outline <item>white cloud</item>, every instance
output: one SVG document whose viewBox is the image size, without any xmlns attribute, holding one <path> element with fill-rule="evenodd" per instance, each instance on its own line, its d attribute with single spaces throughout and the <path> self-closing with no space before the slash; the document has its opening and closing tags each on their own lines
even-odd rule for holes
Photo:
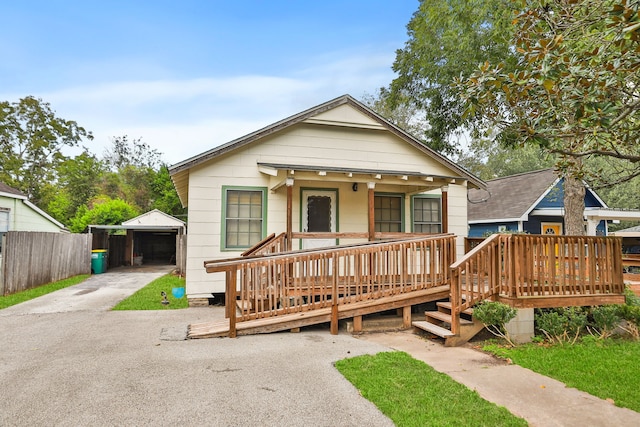
<svg viewBox="0 0 640 427">
<path fill-rule="evenodd" d="M 77 86 L 51 92 L 33 94 L 50 103 L 59 117 L 76 121 L 94 134 L 94 141 L 88 144 L 91 152 L 101 156 L 113 136 L 127 135 L 131 138 L 142 137 L 143 141 L 164 154 L 164 160 L 171 165 L 303 110 L 346 93 L 359 97 L 366 92 L 373 93 L 377 88 L 388 84 L 394 76 L 390 68 L 393 58 L 388 54 L 368 54 L 350 55 L 344 51 L 317 57 L 314 63 L 292 71 L 286 76 L 245 75 L 222 78 L 202 78 L 167 80 L 101 82 L 94 85 Z M 0 95 L 1 99 L 16 100 L 22 96 Z"/>
</svg>

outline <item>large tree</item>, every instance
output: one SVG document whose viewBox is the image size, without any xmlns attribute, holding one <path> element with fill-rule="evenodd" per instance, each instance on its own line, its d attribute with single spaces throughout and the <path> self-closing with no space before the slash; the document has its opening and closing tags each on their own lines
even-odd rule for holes
<svg viewBox="0 0 640 427">
<path fill-rule="evenodd" d="M 468 148 L 460 153 L 456 158 L 456 162 L 480 178 L 486 180 L 553 167 L 555 163 L 554 158 L 539 147 L 535 146 L 513 147 L 501 145 L 495 138 L 484 139 L 478 138 L 472 141 Z"/>
<path fill-rule="evenodd" d="M 407 103 L 422 113 L 421 119 L 427 124 L 417 136 L 426 140 L 427 144 L 438 151 L 451 154 L 457 149 L 451 141 L 453 136 L 464 131 L 463 107 L 457 88 L 451 85 L 455 78 L 469 76 L 480 64 L 486 61 L 513 64 L 513 51 L 510 46 L 512 32 L 513 4 L 508 0 L 422 0 L 407 27 L 409 38 L 403 49 L 397 51 L 393 69 L 398 75 L 391 84 L 387 93 L 382 93 L 392 109 Z"/>
<path fill-rule="evenodd" d="M 464 91 L 469 116 L 481 120 L 482 128 L 497 132 L 500 141 L 509 144 L 535 144 L 558 157 L 557 166 L 565 181 L 565 219 L 567 234 L 583 234 L 584 188 L 581 183 L 584 178 L 601 186 L 627 180 L 640 175 L 640 144 L 638 140 L 640 96 L 639 27 L 638 0 L 558 0 L 553 2 L 541 1 L 518 1 L 521 11 L 514 21 L 515 29 L 513 43 L 520 60 L 515 70 L 500 63 L 485 62 L 469 79 L 464 79 L 456 87 Z M 598 169 L 588 167 L 593 157 L 615 159 L 620 167 L 617 173 L 599 177 Z"/>
<path fill-rule="evenodd" d="M 57 116 L 48 103 L 36 98 L 29 96 L 12 103 L 7 101 L 0 102 L 0 181 L 22 191 L 37 205 L 43 202 L 43 189 L 48 183 L 55 182 L 58 177 L 57 167 L 66 157 L 63 151 L 64 147 L 77 147 L 83 139 L 92 139 L 92 135 L 74 121 L 65 120 Z"/>
<path fill-rule="evenodd" d="M 86 150 L 73 158 L 66 159 L 59 164 L 57 172 L 59 177 L 57 182 L 48 187 L 50 195 L 46 198 L 49 200 L 46 210 L 59 221 L 66 224 L 76 213 L 77 209 L 99 194 L 106 170 L 106 166 L 95 156 Z"/>
</svg>

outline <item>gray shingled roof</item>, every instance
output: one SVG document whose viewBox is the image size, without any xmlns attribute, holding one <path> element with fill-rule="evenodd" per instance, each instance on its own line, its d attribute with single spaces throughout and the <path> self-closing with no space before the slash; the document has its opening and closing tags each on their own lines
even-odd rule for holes
<svg viewBox="0 0 640 427">
<path fill-rule="evenodd" d="M 0 182 L 0 192 L 12 194 L 20 196 L 26 196 L 22 192 L 9 186 L 2 182 Z"/>
<path fill-rule="evenodd" d="M 487 190 L 473 189 L 468 189 L 468 221 L 476 221 L 494 219 L 506 219 L 519 218 L 529 211 L 542 195 L 546 193 L 558 178 L 554 169 L 546 169 L 537 171 L 519 174 L 487 181 Z"/>
</svg>

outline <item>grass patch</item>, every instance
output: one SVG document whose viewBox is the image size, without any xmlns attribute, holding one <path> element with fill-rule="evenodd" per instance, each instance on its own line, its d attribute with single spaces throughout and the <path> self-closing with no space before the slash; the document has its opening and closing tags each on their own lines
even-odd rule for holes
<svg viewBox="0 0 640 427">
<path fill-rule="evenodd" d="M 436 371 L 424 363 L 403 352 L 386 352 L 373 355 L 366 355 L 338 361 L 336 367 L 360 392 L 366 398 L 372 402 L 398 426 L 443 426 L 462 425 L 485 426 L 527 426 L 526 421 L 513 415 L 507 410 L 481 398 L 478 393 L 456 382 L 446 375 Z"/>
<path fill-rule="evenodd" d="M 5 296 L 0 296 L 0 310 L 29 300 L 30 300 L 55 291 L 81 283 L 91 275 L 77 275 L 60 281 L 47 284 L 31 289 Z"/>
<path fill-rule="evenodd" d="M 511 348 L 505 348 L 494 345 L 485 346 L 484 350 L 491 352 L 501 357 L 508 358 L 517 364 L 560 381 L 567 385 L 603 399 L 612 399 L 617 406 L 628 408 L 640 413 L 640 376 L 638 368 L 640 357 L 640 342 L 617 339 L 609 339 L 601 341 L 587 341 L 571 345 L 553 345 L 529 344 Z"/>
<path fill-rule="evenodd" d="M 179 299 L 174 298 L 172 294 L 172 288 L 177 287 L 185 287 L 185 279 L 168 274 L 153 281 L 149 284 L 115 306 L 112 310 L 159 310 L 188 308 L 188 301 L 185 295 Z M 161 292 L 167 293 L 167 299 L 170 303 L 163 306 Z"/>
</svg>

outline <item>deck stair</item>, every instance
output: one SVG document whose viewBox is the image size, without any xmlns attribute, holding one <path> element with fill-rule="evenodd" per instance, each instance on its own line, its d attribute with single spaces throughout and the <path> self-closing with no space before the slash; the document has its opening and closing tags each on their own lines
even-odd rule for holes
<svg viewBox="0 0 640 427">
<path fill-rule="evenodd" d="M 473 319 L 473 309 L 467 309 L 462 312 L 460 316 L 460 331 L 459 335 L 455 335 L 450 329 L 452 320 L 452 304 L 448 301 L 445 302 L 436 302 L 437 309 L 432 311 L 425 311 L 425 321 L 415 321 L 411 323 L 415 328 L 429 332 L 444 339 L 446 347 L 462 345 L 467 342 L 482 330 L 484 326 L 480 321 Z"/>
</svg>

